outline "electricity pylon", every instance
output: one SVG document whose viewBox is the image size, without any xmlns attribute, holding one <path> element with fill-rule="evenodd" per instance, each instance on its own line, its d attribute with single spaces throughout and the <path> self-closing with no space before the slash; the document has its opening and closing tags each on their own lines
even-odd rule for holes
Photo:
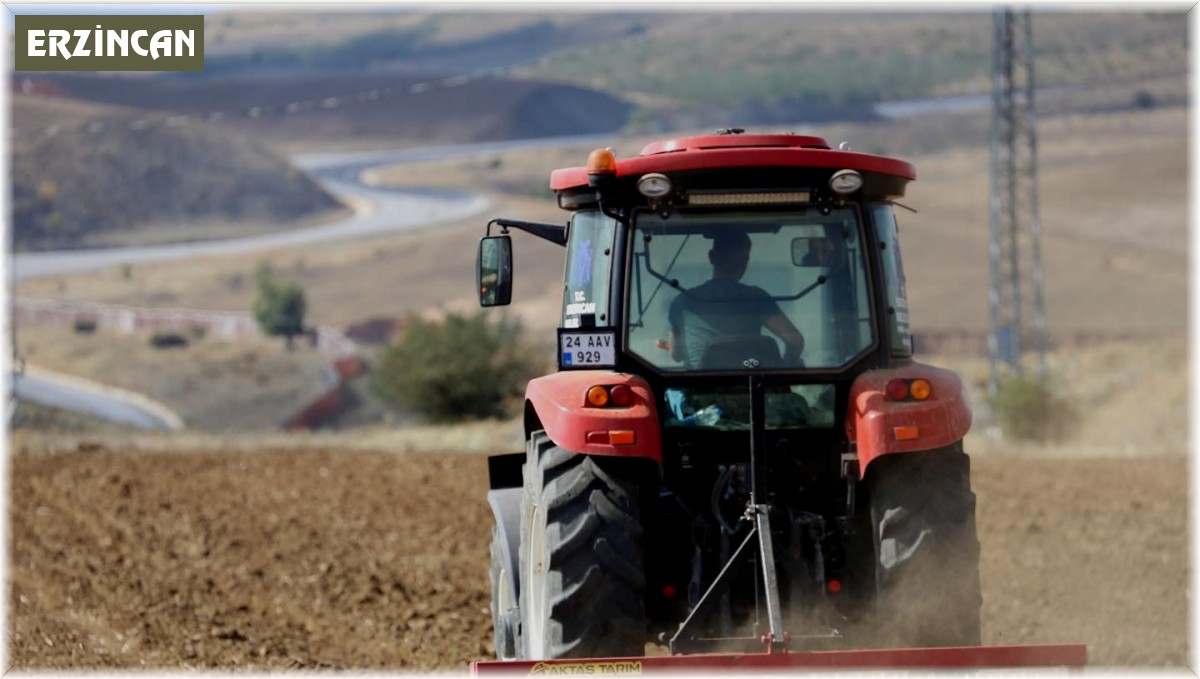
<svg viewBox="0 0 1200 679">
<path fill-rule="evenodd" d="M 1022 298 L 1030 297 L 1033 305 L 1033 339 L 1038 358 L 1039 377 L 1044 379 L 1046 338 L 1041 251 L 1041 228 L 1038 205 L 1037 143 L 1032 26 L 1030 12 L 999 8 L 994 15 L 993 94 L 991 141 L 989 325 L 988 342 L 990 377 L 988 385 L 989 394 L 995 394 L 1001 370 L 1016 375 L 1021 375 L 1022 339 Z M 1026 257 L 1030 280 L 1025 281 Z"/>
</svg>

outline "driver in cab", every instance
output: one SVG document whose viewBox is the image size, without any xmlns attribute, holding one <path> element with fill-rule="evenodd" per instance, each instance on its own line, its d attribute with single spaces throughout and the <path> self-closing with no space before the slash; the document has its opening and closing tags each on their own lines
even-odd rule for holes
<svg viewBox="0 0 1200 679">
<path fill-rule="evenodd" d="M 709 348 L 716 349 L 719 344 L 762 337 L 761 330 L 763 326 L 783 341 L 786 347 L 782 357 L 783 365 L 797 365 L 804 346 L 804 338 L 792 322 L 783 314 L 778 305 L 764 289 L 739 282 L 746 272 L 750 260 L 751 242 L 749 235 L 741 231 L 730 230 L 715 235 L 708 256 L 714 272 L 710 281 L 683 292 L 670 304 L 669 313 L 671 359 L 683 362 L 690 369 L 729 368 L 734 365 L 715 365 Z M 769 360 L 779 357 L 776 348 Z"/>
</svg>

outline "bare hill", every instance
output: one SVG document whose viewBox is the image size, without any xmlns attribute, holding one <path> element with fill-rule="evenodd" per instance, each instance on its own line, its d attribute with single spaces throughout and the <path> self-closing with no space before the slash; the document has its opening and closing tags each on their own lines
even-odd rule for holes
<svg viewBox="0 0 1200 679">
<path fill-rule="evenodd" d="M 637 121 L 652 129 L 731 124 L 756 125 L 806 120 L 864 119 L 875 102 L 946 95 L 976 95 L 990 90 L 992 15 L 986 11 L 918 11 L 880 7 L 870 10 L 827 11 L 794 5 L 748 11 L 711 7 L 690 8 L 688 12 L 539 11 L 407 11 L 383 8 L 327 13 L 302 10 L 229 12 L 211 17 L 208 25 L 211 60 L 205 75 L 276 74 L 302 70 L 462 74 L 498 68 L 516 77 L 564 82 L 603 91 L 638 103 Z M 1040 87 L 1062 89 L 1117 82 L 1131 83 L 1188 72 L 1186 23 L 1181 12 L 1143 12 L 1119 8 L 1103 12 L 1034 11 L 1036 77 Z"/>
<path fill-rule="evenodd" d="M 578 86 L 534 81 L 514 81 L 493 77 L 467 79 L 433 73 L 418 75 L 386 74 L 302 75 L 294 73 L 289 78 L 188 80 L 163 78 L 139 79 L 89 76 L 57 76 L 41 80 L 71 98 L 219 121 L 222 127 L 287 149 L 310 148 L 333 144 L 342 147 L 395 147 L 414 144 L 459 143 L 516 138 L 598 133 L 618 130 L 627 122 L 631 106 L 616 97 Z"/>
<path fill-rule="evenodd" d="M 421 11 L 383 6 L 338 8 L 332 12 L 296 5 L 279 9 L 240 9 L 208 16 L 206 24 L 206 74 L 264 75 L 299 68 L 316 68 L 328 71 L 350 71 L 360 69 L 398 73 L 465 72 L 528 63 L 555 53 L 606 42 L 645 31 L 647 22 L 644 13 L 504 11 Z"/>
<path fill-rule="evenodd" d="M 17 251 L 103 245 L 118 242 L 154 242 L 198 240 L 218 236 L 235 224 L 241 233 L 292 228 L 299 223 L 332 216 L 342 205 L 278 155 L 249 139 L 217 131 L 200 124 L 175 125 L 145 113 L 121 108 L 88 105 L 36 96 L 13 97 L 13 125 L 19 130 L 12 143 L 13 237 Z"/>
</svg>

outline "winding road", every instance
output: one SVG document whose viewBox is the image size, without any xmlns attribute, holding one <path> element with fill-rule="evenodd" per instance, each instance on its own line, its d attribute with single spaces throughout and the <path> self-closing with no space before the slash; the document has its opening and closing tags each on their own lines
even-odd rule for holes
<svg viewBox="0 0 1200 679">
<path fill-rule="evenodd" d="M 68 274 L 128 264 L 247 252 L 419 229 L 480 214 L 490 205 L 486 198 L 466 191 L 426 188 L 399 189 L 370 186 L 359 181 L 362 173 L 371 168 L 542 147 L 598 145 L 612 139 L 604 136 L 573 136 L 565 137 L 482 143 L 443 147 L 355 153 L 304 154 L 293 158 L 293 162 L 333 195 L 356 210 L 352 217 L 320 226 L 244 238 L 144 247 L 73 250 L 17 254 L 13 260 L 15 277 L 20 280 L 45 276 Z"/>
<path fill-rule="evenodd" d="M 11 263 L 15 280 L 76 273 L 122 265 L 255 251 L 421 229 L 483 213 L 491 203 L 482 196 L 459 190 L 424 188 L 389 188 L 366 185 L 360 180 L 363 172 L 376 167 L 480 155 L 522 149 L 561 146 L 597 146 L 612 140 L 608 136 L 575 136 L 359 153 L 330 153 L 297 155 L 292 161 L 326 190 L 356 211 L 352 217 L 316 227 L 236 239 L 144 247 L 55 251 L 17 254 Z M 14 375 L 13 392 L 18 398 L 149 429 L 178 429 L 178 418 L 134 395 L 119 393 L 102 387 L 45 374 L 35 375 Z"/>
</svg>

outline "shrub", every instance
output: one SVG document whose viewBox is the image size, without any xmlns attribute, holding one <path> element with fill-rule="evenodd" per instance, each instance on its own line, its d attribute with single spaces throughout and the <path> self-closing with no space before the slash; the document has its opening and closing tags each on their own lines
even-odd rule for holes
<svg viewBox="0 0 1200 679">
<path fill-rule="evenodd" d="M 524 342 L 519 323 L 509 318 L 478 311 L 471 315 L 448 314 L 444 321 L 427 321 L 417 318 L 410 318 L 400 339 L 385 349 L 373 374 L 374 389 L 385 401 L 397 406 L 416 409 L 435 422 L 505 416 L 513 397 L 522 394 L 525 383 L 535 372 L 536 364 Z"/>
<path fill-rule="evenodd" d="M 292 349 L 294 336 L 303 333 L 306 308 L 306 298 L 304 290 L 295 282 L 278 277 L 267 265 L 261 264 L 256 272 L 259 294 L 253 305 L 253 314 L 262 331 L 268 335 L 286 337 L 288 350 Z"/>
<path fill-rule="evenodd" d="M 96 331 L 98 324 L 96 319 L 91 317 L 77 317 L 74 321 L 73 325 L 74 331 L 78 334 L 90 334 Z"/>
<path fill-rule="evenodd" d="M 1157 99 L 1151 92 L 1144 90 L 1138 90 L 1135 94 L 1133 100 L 1134 106 L 1139 109 L 1151 109 L 1156 107 L 1158 103 Z"/>
<path fill-rule="evenodd" d="M 1069 402 L 1057 395 L 1047 381 L 1030 376 L 1014 376 L 999 382 L 996 393 L 989 399 L 997 421 L 1004 436 L 1019 440 L 1043 442 L 1062 438 L 1069 432 L 1077 416 Z"/>
<path fill-rule="evenodd" d="M 188 346 L 189 342 L 185 336 L 177 332 L 169 331 L 164 331 L 160 332 L 156 332 L 151 336 L 150 341 L 151 346 L 158 349 L 184 347 Z"/>
</svg>

